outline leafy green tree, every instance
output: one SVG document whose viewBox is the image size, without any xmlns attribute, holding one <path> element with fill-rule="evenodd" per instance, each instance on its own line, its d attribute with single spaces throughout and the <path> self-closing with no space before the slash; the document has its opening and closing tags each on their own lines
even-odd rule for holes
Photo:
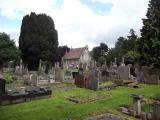
<svg viewBox="0 0 160 120">
<path fill-rule="evenodd" d="M 138 54 L 137 51 L 137 46 L 138 36 L 136 35 L 134 30 L 132 29 L 130 29 L 129 36 L 126 37 L 128 38 L 122 37 L 120 37 L 118 38 L 116 44 L 115 42 L 115 47 L 109 50 L 108 55 L 107 53 L 106 63 L 109 65 L 111 61 L 113 62 L 116 57 L 117 59 L 117 63 L 120 64 L 122 57 L 124 57 L 126 54 L 127 56 L 130 55 L 132 53 Z M 128 61 L 126 60 L 130 58 L 128 57 L 125 58 L 127 64 L 131 59 L 129 60 Z M 137 60 L 136 58 L 135 60 Z"/>
<path fill-rule="evenodd" d="M 143 65 L 149 65 L 147 66 L 153 65 L 155 67 L 160 68 L 160 0 L 150 0 L 149 3 L 149 7 L 146 16 L 148 18 L 143 19 L 143 26 L 141 30 L 141 36 L 142 36 L 139 42 L 139 49 L 138 49 L 140 52 L 140 64 Z"/>
<path fill-rule="evenodd" d="M 4 64 L 9 62 L 10 61 L 19 61 L 21 56 L 21 52 L 20 51 L 16 46 L 13 40 L 10 39 L 9 35 L 8 35 L 5 33 L 0 33 L 0 68 L 1 70 Z"/>
<path fill-rule="evenodd" d="M 128 64 L 133 64 L 133 65 L 137 63 L 138 63 L 139 56 L 140 56 L 138 52 L 134 51 L 128 51 L 125 55 L 124 53 L 125 63 Z"/>
<path fill-rule="evenodd" d="M 94 47 L 92 50 L 92 58 L 96 61 L 98 61 L 98 59 L 101 55 L 101 52 L 100 47 Z"/>
<path fill-rule="evenodd" d="M 92 56 L 95 61 L 98 61 L 99 57 L 104 56 L 108 51 L 108 46 L 104 43 L 100 43 L 100 46 L 96 47 L 95 46 L 92 50 Z"/>
<path fill-rule="evenodd" d="M 108 50 L 108 53 L 106 57 L 106 64 L 109 66 L 111 62 L 112 60 L 113 62 L 116 56 L 117 58 L 117 53 L 115 48 L 112 48 Z"/>
<path fill-rule="evenodd" d="M 36 14 L 32 12 L 30 15 L 27 15 L 23 17 L 21 28 L 21 31 L 19 39 L 19 47 L 22 52 L 22 58 L 24 63 L 28 65 L 29 70 L 37 70 L 39 65 L 39 60 L 42 59 L 43 61 L 47 61 L 52 62 L 53 65 L 57 58 L 56 55 L 57 55 L 58 43 L 58 35 L 56 30 L 55 29 L 54 21 L 53 21 L 51 17 L 46 15 L 47 14 Z"/>
<path fill-rule="evenodd" d="M 101 66 L 105 64 L 106 58 L 104 56 L 100 56 L 102 57 L 99 57 L 98 62 L 100 66 L 101 64 Z"/>
</svg>

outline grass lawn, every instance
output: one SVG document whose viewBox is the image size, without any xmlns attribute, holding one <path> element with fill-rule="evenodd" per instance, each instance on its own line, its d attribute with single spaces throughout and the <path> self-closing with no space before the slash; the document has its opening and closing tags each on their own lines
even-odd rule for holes
<svg viewBox="0 0 160 120">
<path fill-rule="evenodd" d="M 136 93 L 143 94 L 146 98 L 150 98 L 156 94 L 160 94 L 160 86 L 158 85 L 143 85 L 145 84 L 139 86 L 141 87 L 137 89 L 133 88 L 120 87 L 110 91 L 93 91 L 81 88 L 77 88 L 72 90 L 62 90 L 58 91 L 58 90 L 55 91 L 50 99 L 37 100 L 29 102 L 18 104 L 7 106 L 0 106 L 0 120 L 81 120 L 87 117 L 87 116 L 91 116 L 102 113 L 109 112 L 116 114 L 123 115 L 115 110 L 121 105 L 125 105 L 124 104 L 128 105 L 132 103 L 132 98 L 128 97 L 130 93 Z M 98 94 L 104 93 L 110 95 L 109 99 L 106 95 L 106 99 L 98 100 L 99 101 L 90 102 L 82 104 L 77 104 L 66 99 L 66 97 L 73 96 L 80 96 L 83 98 L 82 96 L 87 94 L 90 95 L 89 93 L 93 93 Z"/>
</svg>

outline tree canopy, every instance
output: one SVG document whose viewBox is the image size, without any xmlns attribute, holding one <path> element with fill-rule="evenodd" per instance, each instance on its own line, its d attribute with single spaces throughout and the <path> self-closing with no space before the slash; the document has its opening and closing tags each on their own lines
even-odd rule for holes
<svg viewBox="0 0 160 120">
<path fill-rule="evenodd" d="M 94 47 L 92 50 L 92 58 L 101 65 L 104 64 L 105 60 L 105 57 L 103 57 L 107 54 L 108 50 L 108 46 L 104 43 L 100 43 L 100 46 Z"/>
<path fill-rule="evenodd" d="M 109 49 L 109 51 L 106 58 L 106 63 L 109 65 L 111 61 L 113 62 L 115 58 L 117 58 L 117 62 L 118 64 L 123 60 L 121 60 L 123 56 L 125 59 L 125 63 L 128 64 L 134 64 L 137 60 L 139 56 L 137 49 L 137 43 L 139 38 L 138 37 L 135 33 L 136 32 L 132 29 L 130 29 L 129 34 L 126 38 L 124 37 L 120 37 L 118 38 L 114 48 Z"/>
<path fill-rule="evenodd" d="M 149 3 L 149 7 L 146 16 L 148 18 L 143 19 L 143 26 L 141 30 L 141 38 L 139 42 L 139 49 L 138 49 L 140 52 L 140 64 L 143 65 L 149 65 L 147 66 L 154 65 L 152 66 L 160 68 L 160 0 L 150 0 Z"/>
<path fill-rule="evenodd" d="M 10 61 L 19 61 L 21 56 L 21 52 L 19 50 L 16 46 L 13 40 L 10 39 L 10 36 L 5 33 L 0 33 L 0 69 L 2 68 L 4 64 Z"/>
<path fill-rule="evenodd" d="M 22 58 L 24 63 L 28 65 L 29 70 L 37 70 L 38 68 L 40 58 L 41 59 L 44 61 L 48 61 L 54 63 L 56 60 L 57 51 L 58 47 L 58 34 L 56 29 L 55 28 L 54 22 L 51 17 L 46 15 L 47 14 L 36 14 L 32 12 L 30 15 L 28 15 L 24 16 L 22 22 L 20 35 L 19 40 L 19 47 L 22 52 Z"/>
<path fill-rule="evenodd" d="M 62 58 L 65 54 L 67 52 L 69 52 L 70 48 L 67 47 L 69 46 L 59 46 L 58 48 L 57 57 L 57 61 L 60 62 L 61 62 Z"/>
</svg>

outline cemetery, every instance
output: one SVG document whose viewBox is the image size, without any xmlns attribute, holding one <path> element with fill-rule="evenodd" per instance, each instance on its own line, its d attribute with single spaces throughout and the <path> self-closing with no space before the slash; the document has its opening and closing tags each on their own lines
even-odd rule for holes
<svg viewBox="0 0 160 120">
<path fill-rule="evenodd" d="M 0 24 L 1 28 L 0 35 L 0 120 L 160 120 L 160 0 L 138 0 L 125 1 L 111 0 L 107 1 L 103 0 L 74 0 L 69 1 L 65 0 L 33 1 L 16 1 L 2 0 L 0 4 Z M 145 17 L 142 15 L 147 11 Z M 128 33 L 125 31 L 130 28 Z"/>
<path fill-rule="evenodd" d="M 146 68 L 145 72 L 141 71 L 141 72 L 145 73 L 144 76 L 138 76 L 134 78 L 131 77 L 130 66 L 123 63 L 119 67 L 114 63 L 109 67 L 105 66 L 101 67 L 93 66 L 85 70 L 81 68 L 78 70 L 72 70 L 70 73 L 66 72 L 65 73 L 66 69 L 61 68 L 57 62 L 55 66 L 50 67 L 47 74 L 45 71 L 46 67 L 44 62 L 40 60 L 40 63 L 38 71 L 29 71 L 24 67 L 22 62 L 20 60 L 20 64 L 14 68 L 7 67 L 2 70 L 0 83 L 1 87 L 0 105 L 0 115 L 4 114 L 1 120 L 6 119 L 7 115 L 6 111 L 9 109 L 13 110 L 14 109 L 22 110 L 23 112 L 17 111 L 16 114 L 23 114 L 30 113 L 30 109 L 35 111 L 37 115 L 42 114 L 41 111 L 46 110 L 45 114 L 49 114 L 52 110 L 53 113 L 47 116 L 51 119 L 63 119 L 67 118 L 76 119 L 96 120 L 107 119 L 113 120 L 134 119 L 142 119 L 150 120 L 154 118 L 157 120 L 159 119 L 159 114 L 157 114 L 159 111 L 159 93 L 158 89 L 160 89 L 159 82 L 159 77 L 152 77 L 154 79 L 158 79 L 153 82 L 148 81 L 147 77 L 151 77 L 154 73 L 154 76 L 159 75 L 157 71 Z M 33 119 L 32 115 L 25 117 L 28 119 Z M 46 119 L 45 115 L 41 118 L 37 117 L 36 119 Z M 58 109 L 64 111 L 59 113 L 55 111 Z M 48 106 L 52 106 L 51 110 L 47 110 Z M 83 111 L 80 115 L 77 110 Z M 9 83 L 6 79 L 12 79 Z M 11 116 L 13 116 L 15 112 L 11 112 Z M 137 76 L 139 73 L 135 69 Z M 36 106 L 37 110 L 31 106 Z M 53 114 L 58 114 L 56 118 Z M 16 120 L 20 118 L 15 117 Z M 28 109 L 29 111 L 25 111 Z M 154 97 L 157 96 L 158 98 Z M 17 104 L 19 105 L 12 105 Z"/>
</svg>

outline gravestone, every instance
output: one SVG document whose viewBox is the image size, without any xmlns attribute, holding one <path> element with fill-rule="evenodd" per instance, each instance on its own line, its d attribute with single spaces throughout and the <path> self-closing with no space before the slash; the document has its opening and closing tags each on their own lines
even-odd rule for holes
<svg viewBox="0 0 160 120">
<path fill-rule="evenodd" d="M 109 78 L 109 71 L 107 70 L 102 70 L 101 73 L 100 77 L 101 75 L 101 79 L 100 79 L 103 83 L 103 81 L 107 81 Z"/>
<path fill-rule="evenodd" d="M 60 68 L 55 68 L 55 81 L 58 82 L 63 82 L 64 80 L 64 70 Z"/>
<path fill-rule="evenodd" d="M 81 75 L 79 74 L 75 76 L 75 85 L 79 87 L 85 87 L 85 79 L 84 75 Z"/>
<path fill-rule="evenodd" d="M 30 77 L 30 81 L 32 85 L 37 86 L 38 82 L 37 76 L 38 77 L 36 74 L 31 74 Z"/>
<path fill-rule="evenodd" d="M 118 74 L 120 78 L 120 79 L 129 80 L 130 76 L 130 67 L 128 66 L 119 66 L 118 69 Z"/>
<path fill-rule="evenodd" d="M 4 94 L 5 94 L 5 83 L 6 83 L 2 75 L 0 73 L 0 96 Z"/>
<path fill-rule="evenodd" d="M 49 72 L 49 79 L 50 83 L 54 83 L 55 81 L 55 68 L 53 66 Z"/>
<path fill-rule="evenodd" d="M 21 58 L 20 62 L 19 73 L 21 76 L 23 73 L 23 62 Z"/>
<path fill-rule="evenodd" d="M 95 69 L 93 69 L 88 77 L 86 81 L 86 88 L 93 90 L 98 90 L 99 88 L 99 80 L 100 74 L 99 70 Z"/>
<path fill-rule="evenodd" d="M 21 67 L 17 66 L 15 68 L 15 74 L 17 74 L 18 76 L 20 69 L 20 68 Z"/>
<path fill-rule="evenodd" d="M 154 104 L 153 111 L 153 120 L 160 120 L 160 101 L 156 101 Z"/>
<path fill-rule="evenodd" d="M 152 67 L 143 66 L 142 69 L 144 79 L 143 77 L 144 81 L 144 83 L 149 84 L 159 84 L 160 82 L 160 78 L 159 80 L 160 76 L 159 72 L 160 70 L 159 69 L 151 68 Z"/>
<path fill-rule="evenodd" d="M 79 72 L 73 72 L 75 73 L 73 77 L 75 78 L 75 85 L 79 87 L 85 87 L 85 77 L 83 73 L 83 69 L 79 69 Z"/>
<path fill-rule="evenodd" d="M 125 62 L 124 57 L 122 57 L 122 59 L 121 66 L 125 66 L 124 60 Z"/>
<path fill-rule="evenodd" d="M 49 82 L 51 83 L 55 83 L 55 79 L 54 75 L 49 75 Z"/>
<path fill-rule="evenodd" d="M 43 85 L 47 85 L 49 81 L 49 76 L 47 75 L 40 75 L 38 76 L 37 77 L 37 85 L 39 86 Z"/>
<path fill-rule="evenodd" d="M 141 67 L 140 66 L 136 66 L 135 69 L 136 79 L 137 81 L 142 83 L 143 81 L 144 83 L 144 79 L 142 78 L 144 78 L 143 73 L 141 70 Z"/>
</svg>

